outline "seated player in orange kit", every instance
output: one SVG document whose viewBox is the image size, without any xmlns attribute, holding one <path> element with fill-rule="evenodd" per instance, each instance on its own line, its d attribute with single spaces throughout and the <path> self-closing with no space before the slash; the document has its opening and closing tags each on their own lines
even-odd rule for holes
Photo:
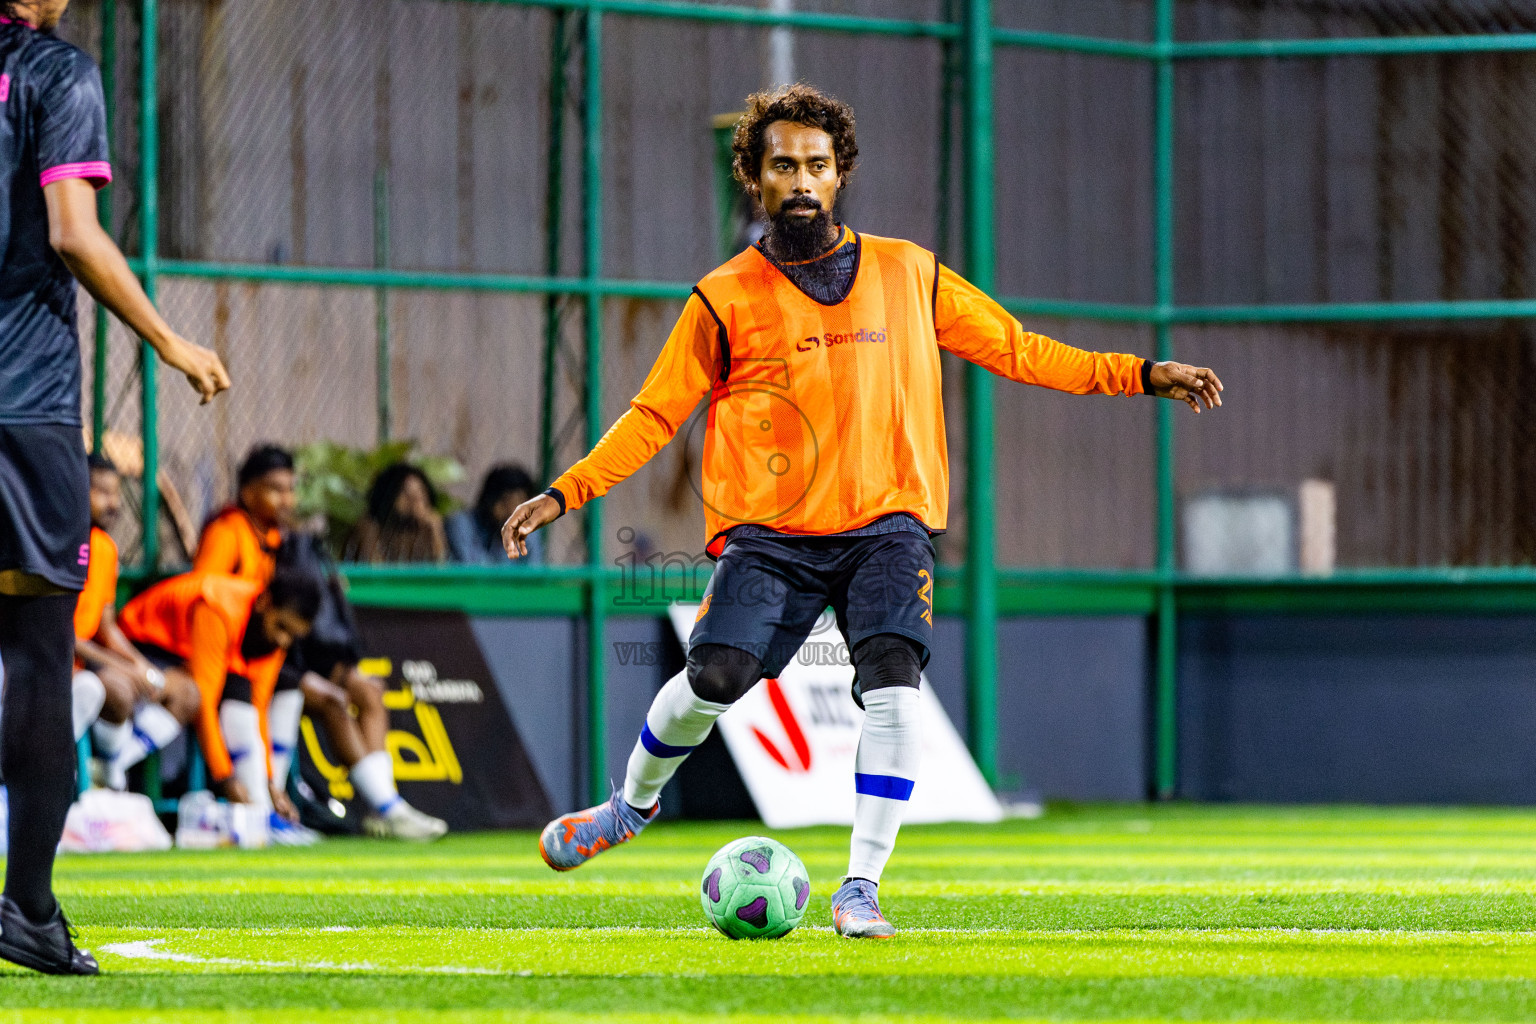
<svg viewBox="0 0 1536 1024">
<path fill-rule="evenodd" d="M 194 718 L 214 790 L 233 802 L 269 804 L 269 793 L 256 793 L 236 774 L 233 759 L 219 723 L 219 709 L 227 679 L 237 676 L 247 681 L 262 724 L 287 650 L 309 631 L 320 604 L 320 583 L 310 574 L 293 570 L 279 570 L 266 585 L 226 575 L 190 573 L 161 582 L 129 602 L 117 617 L 121 630 L 146 658 L 163 670 L 183 668 L 195 682 L 200 701 Z M 265 781 L 269 768 L 265 727 L 261 728 L 261 748 L 249 755 L 259 760 Z M 124 770 L 132 764 L 125 751 L 117 760 Z M 179 724 L 190 724 L 194 716 L 188 714 Z"/>
<path fill-rule="evenodd" d="M 76 606 L 75 729 L 77 740 L 97 715 L 85 713 L 93 706 L 101 713 L 93 728 L 94 749 L 107 763 L 107 784 L 121 790 L 127 781 L 115 760 L 136 731 L 158 748 L 181 732 L 180 720 L 191 720 L 198 703 L 197 688 L 188 675 L 176 669 L 161 672 L 129 642 L 117 625 L 115 609 L 118 580 L 118 550 L 108 531 L 121 511 L 121 477 L 115 465 L 102 455 L 92 455 L 89 460 L 91 525 L 87 579 Z"/>
<path fill-rule="evenodd" d="M 298 740 L 301 713 L 307 713 L 322 726 L 340 762 L 348 767 L 353 787 L 371 808 L 363 824 L 374 835 L 428 841 L 447 832 L 446 823 L 417 810 L 400 797 L 394 782 L 392 758 L 386 748 L 388 721 L 382 682 L 359 671 L 359 642 L 349 629 L 342 638 L 314 632 L 291 651 L 277 685 L 266 727 L 271 743 L 275 789 L 282 790 Z M 318 559 L 306 559 L 308 537 L 292 531 L 295 503 L 295 465 L 291 454 L 280 446 L 260 445 L 251 450 L 237 471 L 237 501 L 210 521 L 203 533 L 194 563 L 194 571 L 226 573 L 264 583 L 279 565 L 306 564 L 317 576 L 324 571 Z M 248 697 L 230 687 L 219 713 L 230 742 L 253 746 L 258 727 Z M 274 834 L 282 842 L 303 842 L 307 831 L 273 820 Z M 322 593 L 322 603 L 343 601 L 339 594 Z M 329 615 L 325 621 L 344 626 L 345 614 Z"/>
</svg>

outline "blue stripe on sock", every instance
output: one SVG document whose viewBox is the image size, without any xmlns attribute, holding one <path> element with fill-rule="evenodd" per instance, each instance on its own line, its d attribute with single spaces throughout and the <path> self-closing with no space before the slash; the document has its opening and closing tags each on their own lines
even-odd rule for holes
<svg viewBox="0 0 1536 1024">
<path fill-rule="evenodd" d="M 386 814 L 402 802 L 402 798 L 397 793 L 376 810 L 381 814 Z"/>
<path fill-rule="evenodd" d="M 291 753 L 293 748 L 287 745 L 276 743 L 272 743 L 272 752 L 276 755 L 281 755 Z"/>
<path fill-rule="evenodd" d="M 909 800 L 914 786 L 914 780 L 893 776 L 855 773 L 856 792 L 861 795 L 871 796 L 904 801 Z"/>
<path fill-rule="evenodd" d="M 133 736 L 139 740 L 146 750 L 146 754 L 157 752 L 159 748 L 158 744 L 147 734 L 134 725 L 131 729 Z"/>
<path fill-rule="evenodd" d="M 649 728 L 648 723 L 644 723 L 640 735 L 640 741 L 648 753 L 659 758 L 673 758 L 686 756 L 691 753 L 694 747 L 686 746 L 674 746 L 663 743 L 653 734 Z"/>
</svg>

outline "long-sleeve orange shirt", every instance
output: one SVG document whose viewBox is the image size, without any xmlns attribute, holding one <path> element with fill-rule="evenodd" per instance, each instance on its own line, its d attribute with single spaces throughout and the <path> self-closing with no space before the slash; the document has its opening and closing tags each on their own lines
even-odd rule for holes
<svg viewBox="0 0 1536 1024">
<path fill-rule="evenodd" d="M 275 529 L 259 531 L 249 514 L 236 504 L 226 508 L 206 525 L 201 536 L 192 567 L 193 572 L 236 576 L 266 585 L 276 570 L 276 553 L 283 540 L 282 531 Z"/>
<path fill-rule="evenodd" d="M 1087 352 L 1026 330 L 996 302 L 912 243 L 864 235 L 855 281 L 845 301 L 830 307 L 809 298 L 755 248 L 749 248 L 699 283 L 630 408 L 586 456 L 553 483 L 568 511 L 579 507 L 635 472 L 679 431 L 706 395 L 710 396 L 705 436 L 704 489 L 709 551 L 718 554 L 726 530 L 748 521 L 787 533 L 817 535 L 851 530 L 892 512 L 908 511 L 934 531 L 946 526 L 948 485 L 938 354 L 942 348 L 1012 380 L 1078 394 L 1141 394 L 1143 360 L 1137 356 Z"/>
<path fill-rule="evenodd" d="M 93 640 L 97 636 L 107 609 L 115 605 L 119 568 L 119 553 L 115 543 L 109 534 L 93 525 L 89 537 L 89 556 L 86 583 L 77 601 L 74 619 L 76 637 L 80 640 Z"/>
</svg>

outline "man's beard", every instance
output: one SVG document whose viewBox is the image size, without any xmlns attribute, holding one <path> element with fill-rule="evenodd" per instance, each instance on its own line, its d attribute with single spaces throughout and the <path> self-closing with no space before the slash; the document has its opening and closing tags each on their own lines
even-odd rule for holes
<svg viewBox="0 0 1536 1024">
<path fill-rule="evenodd" d="M 770 218 L 764 238 L 764 246 L 775 259 L 788 263 L 797 263 L 812 260 L 824 254 L 836 240 L 837 226 L 830 215 L 816 199 L 808 197 L 796 197 L 784 201 L 776 215 Z M 792 210 L 816 209 L 816 216 L 809 218 L 793 216 Z"/>
</svg>

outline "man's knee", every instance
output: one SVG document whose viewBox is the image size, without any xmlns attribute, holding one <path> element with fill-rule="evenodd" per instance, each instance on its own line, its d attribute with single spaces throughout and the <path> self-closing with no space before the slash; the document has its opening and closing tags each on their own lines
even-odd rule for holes
<svg viewBox="0 0 1536 1024">
<path fill-rule="evenodd" d="M 382 680 L 363 673 L 354 666 L 343 677 L 342 685 L 354 704 L 361 708 L 377 706 L 382 707 L 385 686 Z"/>
<path fill-rule="evenodd" d="M 732 704 L 742 696 L 761 678 L 762 664 L 758 658 L 748 652 L 722 644 L 699 644 L 690 649 L 687 660 L 688 683 L 697 698 L 717 704 Z"/>
<path fill-rule="evenodd" d="M 127 720 L 133 713 L 137 699 L 137 693 L 131 680 L 123 672 L 110 668 L 104 667 L 97 672 L 105 688 L 105 699 L 100 715 L 101 719 L 110 724 L 119 724 Z"/>
<path fill-rule="evenodd" d="M 201 705 L 201 694 L 194 680 L 183 669 L 165 669 L 165 686 L 161 702 L 166 709 L 183 725 L 187 725 L 196 717 Z"/>
<path fill-rule="evenodd" d="M 348 716 L 350 701 L 346 691 L 325 679 L 313 673 L 307 673 L 303 680 L 302 689 L 306 712 L 329 720 Z"/>
<path fill-rule="evenodd" d="M 856 673 L 856 691 L 861 694 L 888 687 L 898 686 L 919 687 L 922 658 L 921 647 L 914 641 L 898 634 L 877 634 L 861 642 L 851 653 Z"/>
</svg>

